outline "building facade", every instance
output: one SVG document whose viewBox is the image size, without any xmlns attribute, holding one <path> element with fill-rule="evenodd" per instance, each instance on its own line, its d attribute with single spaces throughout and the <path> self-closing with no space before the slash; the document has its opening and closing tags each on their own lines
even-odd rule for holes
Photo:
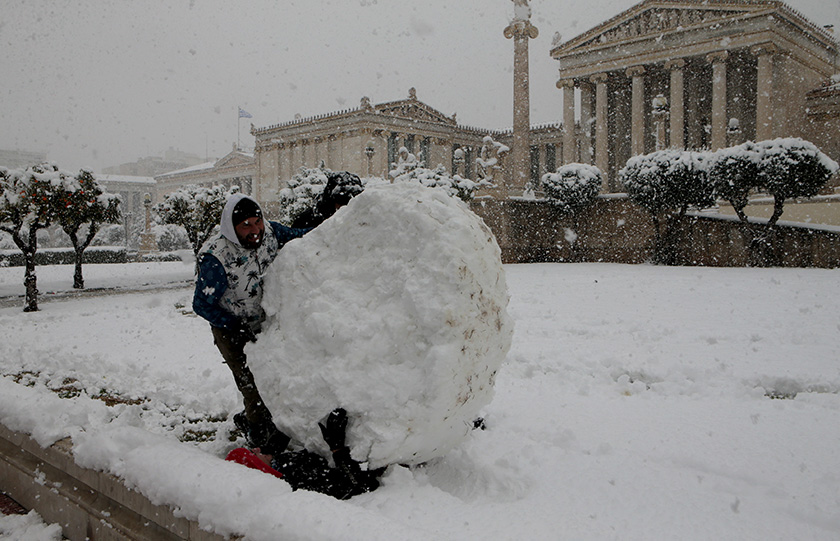
<svg viewBox="0 0 840 541">
<path fill-rule="evenodd" d="M 501 141 L 510 138 L 510 132 L 495 132 L 459 125 L 455 115 L 448 116 L 417 99 L 416 91 L 412 88 L 407 99 L 373 105 L 368 98 L 362 98 L 358 108 L 292 121 L 263 128 L 252 127 L 251 132 L 255 137 L 256 181 L 254 191 L 256 198 L 262 201 L 274 201 L 278 193 L 301 167 L 314 168 L 322 163 L 329 169 L 350 171 L 362 177 L 376 176 L 386 178 L 398 158 L 399 148 L 404 147 L 431 169 L 441 164 L 450 172 L 469 178 L 476 178 L 475 161 L 481 148 L 483 138 L 488 134 Z"/>
<path fill-rule="evenodd" d="M 838 160 L 838 132 L 830 128 L 832 115 L 836 126 L 837 105 L 815 90 L 823 87 L 838 70 L 838 44 L 831 33 L 809 21 L 787 5 L 775 0 L 646 0 L 592 29 L 552 49 L 551 54 L 560 66 L 557 86 L 563 93 L 564 147 L 563 161 L 588 161 L 607 173 L 605 191 L 616 191 L 617 173 L 630 157 L 666 147 L 713 150 L 751 140 L 757 141 L 781 137 L 801 137 L 815 142 L 834 159 Z M 568 120 L 576 117 L 587 127 L 581 141 Z M 811 114 L 811 103 L 821 102 L 825 110 L 821 115 Z M 580 109 L 576 110 L 574 92 L 580 91 Z"/>
<path fill-rule="evenodd" d="M 188 185 L 193 185 L 209 187 L 220 185 L 230 188 L 234 186 L 239 186 L 241 193 L 252 194 L 256 169 L 254 155 L 238 149 L 234 143 L 232 151 L 220 159 L 173 171 L 158 175 L 154 177 L 157 184 L 158 197 L 162 200 L 164 196 Z"/>
</svg>

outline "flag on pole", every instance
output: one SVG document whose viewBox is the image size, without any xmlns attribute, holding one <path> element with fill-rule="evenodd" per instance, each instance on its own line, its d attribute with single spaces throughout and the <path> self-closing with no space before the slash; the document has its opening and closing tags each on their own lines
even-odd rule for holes
<svg viewBox="0 0 840 541">
<path fill-rule="evenodd" d="M 252 115 L 246 111 L 239 107 L 238 112 L 238 117 L 241 118 L 252 118 Z"/>
</svg>

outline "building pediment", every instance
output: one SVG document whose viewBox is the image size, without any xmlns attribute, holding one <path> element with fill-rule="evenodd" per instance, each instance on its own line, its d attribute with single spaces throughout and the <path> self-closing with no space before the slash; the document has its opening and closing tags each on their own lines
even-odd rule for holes
<svg viewBox="0 0 840 541">
<path fill-rule="evenodd" d="M 422 121 L 454 125 L 458 123 L 452 118 L 416 99 L 409 98 L 409 99 L 375 105 L 374 110 L 378 113 L 402 118 L 410 120 Z"/>
<path fill-rule="evenodd" d="M 725 22 L 777 11 L 802 23 L 802 19 L 796 13 L 781 2 L 773 0 L 646 0 L 583 34 L 554 48 L 551 53 L 555 58 L 586 50 L 644 39 L 659 39 L 666 34 L 704 28 L 712 28 Z"/>
<path fill-rule="evenodd" d="M 237 150 L 233 151 L 220 159 L 214 165 L 215 168 L 230 167 L 235 167 L 241 165 L 253 165 L 255 162 L 254 156 L 243 153 Z"/>
</svg>

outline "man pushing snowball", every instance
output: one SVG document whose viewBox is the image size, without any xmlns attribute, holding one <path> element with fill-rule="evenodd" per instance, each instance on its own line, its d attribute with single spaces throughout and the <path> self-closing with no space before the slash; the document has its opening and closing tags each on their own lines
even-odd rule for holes
<svg viewBox="0 0 840 541">
<path fill-rule="evenodd" d="M 263 402 L 246 359 L 244 348 L 249 341 L 255 341 L 265 317 L 261 304 L 263 292 L 263 275 L 280 250 L 288 241 L 303 236 L 309 229 L 293 229 L 276 222 L 264 221 L 262 210 L 257 202 L 249 196 L 237 193 L 228 199 L 222 213 L 219 234 L 208 240 L 199 254 L 199 270 L 193 302 L 194 311 L 210 323 L 215 343 L 232 373 L 243 399 L 245 410 L 234 417 L 237 427 L 244 431 L 249 445 L 262 448 L 268 454 L 278 454 L 284 451 L 290 439 L 275 427 L 270 413 Z"/>
</svg>

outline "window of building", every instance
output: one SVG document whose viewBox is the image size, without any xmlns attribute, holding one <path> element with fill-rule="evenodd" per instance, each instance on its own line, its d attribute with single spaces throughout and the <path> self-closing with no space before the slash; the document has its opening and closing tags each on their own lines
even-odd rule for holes
<svg viewBox="0 0 840 541">
<path fill-rule="evenodd" d="M 390 134 L 388 138 L 387 145 L 387 149 L 388 169 L 390 170 L 396 166 L 398 150 L 397 145 L 397 138 L 396 134 Z"/>
<path fill-rule="evenodd" d="M 420 159 L 424 167 L 431 168 L 432 164 L 430 162 L 430 137 L 423 137 L 420 141 Z"/>
<path fill-rule="evenodd" d="M 556 148 L 554 144 L 550 143 L 545 145 L 545 168 L 546 172 L 555 172 L 557 167 L 556 166 Z"/>
<path fill-rule="evenodd" d="M 539 172 L 540 173 L 539 146 L 530 146 L 530 179 L 533 186 L 538 186 L 540 178 Z"/>
</svg>

